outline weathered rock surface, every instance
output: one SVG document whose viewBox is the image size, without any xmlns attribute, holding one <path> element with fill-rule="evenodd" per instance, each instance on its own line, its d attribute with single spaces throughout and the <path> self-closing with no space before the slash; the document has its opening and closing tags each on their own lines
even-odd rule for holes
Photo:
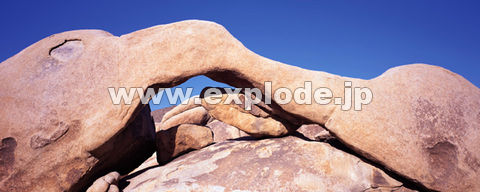
<svg viewBox="0 0 480 192">
<path fill-rule="evenodd" d="M 165 164 L 178 156 L 191 151 L 202 148 L 214 142 L 212 130 L 205 126 L 210 118 L 207 111 L 200 105 L 194 107 L 190 107 L 183 105 L 179 105 L 169 109 L 166 113 L 163 110 L 159 113 L 163 112 L 161 120 L 159 123 L 155 123 L 157 136 L 156 139 L 156 150 L 158 155 L 156 158 L 160 164 Z"/>
<path fill-rule="evenodd" d="M 119 181 L 120 174 L 116 172 L 112 172 L 96 180 L 86 191 L 89 192 L 118 192 L 120 191 L 117 185 L 118 179 Z"/>
<path fill-rule="evenodd" d="M 0 189 L 22 191 L 75 190 L 84 183 L 81 179 L 98 172 L 94 167 L 102 165 L 101 159 L 116 150 L 102 147 L 118 136 L 140 111 L 140 98 L 136 96 L 130 105 L 113 105 L 108 91 L 108 87 L 169 87 L 177 85 L 196 75 L 205 75 L 215 80 L 237 87 L 255 87 L 263 89 L 266 81 L 272 82 L 272 91 L 281 87 L 293 90 L 304 86 L 305 81 L 311 81 L 313 90 L 320 87 L 329 87 L 335 97 L 344 95 L 345 81 L 352 81 L 352 87 L 369 87 L 373 93 L 373 101 L 358 111 L 350 110 L 344 111 L 332 101 L 327 105 L 304 105 L 293 102 L 283 105 L 271 104 L 272 114 L 290 122 L 296 119 L 322 125 L 348 146 L 363 156 L 381 164 L 407 178 L 420 183 L 430 189 L 444 191 L 472 191 L 480 188 L 480 94 L 480 90 L 462 77 L 443 68 L 420 64 L 396 67 L 371 80 L 352 79 L 317 71 L 306 70 L 264 58 L 247 49 L 221 26 L 211 22 L 195 21 L 186 21 L 149 28 L 118 37 L 103 31 L 95 30 L 70 31 L 54 35 L 37 42 L 0 64 L 0 131 L 2 162 L 0 170 L 8 170 L 0 175 Z M 274 129 L 270 131 L 258 131 L 259 136 L 276 136 L 287 133 Z"/>
<path fill-rule="evenodd" d="M 164 119 L 160 124 L 156 131 L 167 130 L 171 128 L 179 125 L 186 124 L 204 125 L 206 124 L 210 117 L 204 107 L 199 106 L 199 107 L 192 108 L 185 111 L 179 114 L 173 116 L 167 119 Z M 165 114 L 168 115 L 168 113 Z"/>
<path fill-rule="evenodd" d="M 210 128 L 212 130 L 214 138 L 214 142 L 216 143 L 224 141 L 231 139 L 235 139 L 243 137 L 250 137 L 250 135 L 235 127 L 227 124 L 223 122 L 217 120 L 213 120 L 213 121 L 207 124 L 206 126 Z"/>
<path fill-rule="evenodd" d="M 343 111 L 337 110 L 330 118 L 325 126 L 341 140 L 364 156 L 373 159 L 391 169 L 434 190 L 443 191 L 476 191 L 480 189 L 480 147 L 480 115 L 480 90 L 462 77 L 443 68 L 426 65 L 410 65 L 391 69 L 364 85 L 371 89 L 374 95 L 374 101 L 359 111 Z"/>
<path fill-rule="evenodd" d="M 2 139 L 3 144 L 0 148 L 0 167 L 5 168 L 1 175 L 5 182 L 0 191 L 28 191 L 31 189 L 40 189 L 46 191 L 62 191 L 67 190 L 70 184 L 70 190 L 83 190 L 97 178 L 107 173 L 112 170 L 125 174 L 138 166 L 155 151 L 155 130 L 150 113 L 149 107 L 145 107 L 140 112 L 126 127 L 95 150 L 90 152 L 92 154 L 84 160 L 80 159 L 75 159 L 71 161 L 65 161 L 64 159 L 70 153 L 79 152 L 61 145 L 75 139 L 64 135 L 70 132 L 77 132 L 78 125 L 67 125 L 63 122 L 57 122 L 58 130 L 62 130 L 62 135 L 57 132 L 49 135 L 44 128 L 36 135 L 32 136 L 28 148 L 17 148 L 17 142 L 23 141 L 21 137 L 16 137 L 20 140 L 12 139 Z M 25 159 L 33 158 L 35 161 L 22 167 L 17 167 L 16 161 L 23 160 L 18 157 L 30 155 L 33 156 Z M 17 180 L 26 177 L 38 178 L 38 181 L 34 180 Z M 62 163 L 50 169 L 51 164 L 60 163 Z M 33 154 L 22 154 L 30 151 Z M 101 187 L 102 184 L 97 183 L 96 186 Z M 38 157 L 49 158 L 44 160 Z"/>
<path fill-rule="evenodd" d="M 264 137 L 265 135 L 274 136 L 279 136 L 286 135 L 291 129 L 282 122 L 270 116 L 265 112 L 259 109 L 255 106 L 251 107 L 259 110 L 245 110 L 245 108 L 239 105 L 232 103 L 230 104 L 222 102 L 228 98 L 228 94 L 224 94 L 219 97 L 219 101 L 222 101 L 217 104 L 210 104 L 205 100 L 206 98 L 202 100 L 202 106 L 207 110 L 209 115 L 213 118 L 221 121 L 238 128 L 252 136 L 257 137 Z"/>
<path fill-rule="evenodd" d="M 140 112 L 133 121 L 129 123 L 125 129 L 120 132 L 94 151 L 92 151 L 92 158 L 98 159 L 96 164 L 91 169 L 91 170 L 80 179 L 77 184 L 72 187 L 71 190 L 83 190 L 92 180 L 112 171 L 118 172 L 121 174 L 126 174 L 140 165 L 155 152 L 155 129 L 152 117 L 151 116 L 150 108 L 146 105 Z"/>
<path fill-rule="evenodd" d="M 267 107 L 263 102 L 251 106 L 251 110 L 245 110 L 245 96 L 241 92 L 240 94 L 226 94 L 216 95 L 205 98 L 202 96 L 195 96 L 189 99 L 167 112 L 163 117 L 160 126 L 161 131 L 182 124 L 191 124 L 204 125 L 208 122 L 216 119 L 236 127 L 252 136 L 261 137 L 266 135 L 275 136 L 281 136 L 286 134 L 293 128 L 288 126 L 289 124 L 281 119 L 272 117 L 272 113 L 271 108 Z M 238 97 L 241 103 L 233 103 L 235 102 L 225 103 L 225 102 L 229 96 L 232 97 Z M 215 103 L 209 103 L 209 99 L 218 101 Z M 262 110 L 258 105 L 259 105 L 270 110 Z M 201 104 L 195 103 L 195 98 L 199 100 Z"/>
<path fill-rule="evenodd" d="M 155 152 L 153 155 L 146 160 L 138 167 L 132 171 L 128 174 L 125 174 L 131 176 L 137 173 L 139 173 L 144 170 L 147 170 L 149 168 L 155 167 L 159 165 L 157 161 L 157 156 Z"/>
<path fill-rule="evenodd" d="M 268 113 L 263 111 L 256 106 L 252 106 L 254 110 L 244 110 L 244 98 L 242 104 L 223 104 L 219 106 L 205 102 L 206 98 L 201 98 L 194 96 L 183 103 L 171 109 L 164 114 L 160 123 L 156 123 L 157 141 L 157 159 L 160 164 L 164 164 L 170 161 L 176 157 L 187 152 L 204 147 L 213 142 L 218 142 L 250 135 L 240 130 L 245 130 L 256 136 L 264 136 L 260 131 L 269 132 L 273 130 L 280 130 L 287 131 L 286 127 L 280 122 L 270 117 Z M 215 119 L 218 118 L 222 119 L 240 127 L 240 129 Z M 227 94 L 215 96 L 221 98 L 222 102 L 227 98 Z M 194 99 L 200 99 L 201 104 L 195 104 Z M 280 132 L 277 136 L 285 134 Z M 210 128 L 210 133 L 206 128 Z M 213 141 L 211 136 L 213 133 Z"/>
<path fill-rule="evenodd" d="M 152 117 L 155 123 L 159 123 L 161 122 L 164 115 L 171 110 L 177 106 L 169 106 L 171 107 L 167 107 L 156 110 L 151 112 Z"/>
<path fill-rule="evenodd" d="M 185 155 L 162 167 L 152 167 L 132 178 L 127 178 L 128 185 L 123 191 L 259 191 L 382 191 L 391 191 L 403 189 L 402 184 L 389 176 L 381 170 L 366 163 L 354 156 L 338 150 L 325 143 L 319 142 L 309 142 L 293 137 L 269 139 L 257 141 L 228 141 L 212 145 L 205 148 Z"/>
<path fill-rule="evenodd" d="M 182 154 L 193 150 L 200 149 L 212 143 L 213 143 L 213 136 L 212 132 L 208 127 L 190 124 L 181 124 L 181 125 L 157 132 L 156 139 L 157 153 L 157 157 L 158 163 L 163 164 L 167 163 L 174 158 Z"/>
<path fill-rule="evenodd" d="M 159 122 L 164 122 L 169 119 L 193 108 L 200 107 L 201 107 L 201 104 L 197 104 L 195 103 L 195 99 L 200 97 L 197 95 L 195 96 L 193 96 L 184 101 L 183 100 L 181 104 L 175 106 L 163 115 Z"/>
<path fill-rule="evenodd" d="M 296 130 L 296 131 L 302 135 L 310 140 L 315 141 L 323 141 L 331 139 L 334 139 L 334 137 L 324 128 L 319 125 L 315 124 L 306 124 L 301 126 Z"/>
</svg>

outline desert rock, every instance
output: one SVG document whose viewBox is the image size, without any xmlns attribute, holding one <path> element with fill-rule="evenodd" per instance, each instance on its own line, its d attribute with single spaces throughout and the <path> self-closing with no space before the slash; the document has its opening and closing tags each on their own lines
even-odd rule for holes
<svg viewBox="0 0 480 192">
<path fill-rule="evenodd" d="M 319 142 L 309 142 L 293 137 L 269 139 L 257 141 L 228 141 L 212 145 L 200 150 L 195 151 L 183 156 L 164 166 L 150 168 L 136 176 L 125 180 L 129 183 L 123 191 L 177 191 L 181 192 L 190 191 L 324 191 L 392 191 L 402 189 L 406 191 L 412 191 L 402 187 L 402 183 L 392 178 L 381 170 L 364 162 L 356 157 L 338 150 L 325 143 Z"/>
<path fill-rule="evenodd" d="M 306 81 L 312 82 L 312 89 L 327 87 L 332 91 L 334 97 L 345 95 L 345 87 L 369 88 L 373 94 L 373 101 L 359 110 L 342 110 L 340 105 L 335 105 L 333 101 L 326 105 L 313 104 L 305 105 L 292 102 L 281 105 L 274 99 L 271 108 L 271 114 L 295 125 L 300 125 L 306 122 L 322 125 L 345 144 L 360 154 L 429 189 L 443 191 L 469 191 L 480 188 L 480 130 L 480 90 L 461 76 L 442 68 L 423 64 L 408 65 L 393 68 L 376 78 L 369 80 L 349 78 L 318 71 L 306 70 L 264 58 L 247 49 L 224 28 L 218 24 L 202 21 L 185 21 L 157 26 L 117 37 L 101 30 L 84 30 L 64 32 L 50 36 L 32 45 L 0 64 L 0 126 L 1 152 L 6 154 L 0 169 L 8 172 L 0 175 L 0 189 L 14 189 L 18 191 L 77 190 L 79 186 L 87 187 L 82 178 L 109 170 L 99 171 L 93 167 L 99 166 L 106 154 L 114 153 L 114 148 L 104 148 L 105 144 L 118 136 L 143 108 L 140 97 L 136 96 L 130 104 L 114 105 L 108 88 L 125 88 L 171 87 L 179 84 L 194 76 L 205 75 L 211 79 L 238 87 L 256 87 L 264 90 L 266 81 L 271 82 L 273 91 L 283 87 L 292 90 L 305 86 Z M 278 136 L 289 133 L 278 124 L 269 124 L 270 130 L 260 131 L 250 127 L 256 136 Z M 216 113 L 217 118 L 225 122 L 229 114 Z M 248 116 L 249 123 L 255 120 Z"/>
<path fill-rule="evenodd" d="M 162 120 L 163 116 L 171 110 L 177 106 L 169 106 L 171 107 L 167 107 L 155 110 L 151 112 L 152 118 L 153 118 L 155 123 L 160 123 Z"/>
<path fill-rule="evenodd" d="M 190 124 L 181 124 L 181 125 L 157 132 L 156 138 L 157 154 L 157 159 L 159 164 L 164 164 L 168 162 L 172 159 L 182 154 L 193 150 L 200 149 L 212 143 L 213 143 L 213 136 L 212 132 L 208 127 Z"/>
<path fill-rule="evenodd" d="M 210 128 L 212 130 L 214 137 L 214 142 L 216 143 L 224 141 L 231 139 L 235 139 L 243 137 L 250 137 L 248 134 L 239 129 L 235 127 L 225 123 L 217 120 L 213 120 L 213 121 L 207 124 L 206 126 Z"/>
<path fill-rule="evenodd" d="M 87 190 L 87 192 L 118 192 L 120 191 L 117 185 L 118 179 L 119 181 L 120 174 L 116 172 L 112 172 L 96 180 Z"/>
<path fill-rule="evenodd" d="M 321 141 L 329 140 L 330 139 L 334 139 L 334 137 L 324 128 L 317 124 L 305 124 L 301 126 L 296 130 L 296 131 L 302 135 L 310 140 Z"/>
<path fill-rule="evenodd" d="M 204 108 L 200 106 L 198 107 L 192 108 L 175 115 L 167 119 L 163 119 L 156 131 L 165 130 L 167 130 L 173 127 L 183 124 L 187 124 L 204 125 L 206 124 L 210 117 L 207 112 L 205 108 Z M 169 116 L 169 113 L 164 114 Z"/>
</svg>

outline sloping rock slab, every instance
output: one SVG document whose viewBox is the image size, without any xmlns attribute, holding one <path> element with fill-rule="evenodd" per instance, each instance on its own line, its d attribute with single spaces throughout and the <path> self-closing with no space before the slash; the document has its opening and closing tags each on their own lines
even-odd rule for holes
<svg viewBox="0 0 480 192">
<path fill-rule="evenodd" d="M 402 187 L 402 183 L 393 179 L 381 170 L 366 163 L 354 156 L 334 148 L 324 142 L 309 142 L 292 136 L 284 138 L 268 139 L 256 141 L 228 141 L 212 145 L 203 149 L 185 155 L 162 167 L 152 167 L 132 178 L 125 179 L 122 183 L 129 183 L 123 191 L 266 191 L 376 191 L 409 190 Z"/>
</svg>

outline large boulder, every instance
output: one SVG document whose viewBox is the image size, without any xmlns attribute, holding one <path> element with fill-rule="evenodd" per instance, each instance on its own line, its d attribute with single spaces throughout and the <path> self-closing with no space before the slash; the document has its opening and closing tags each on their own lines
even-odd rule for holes
<svg viewBox="0 0 480 192">
<path fill-rule="evenodd" d="M 158 132 L 162 130 L 167 130 L 173 127 L 178 126 L 184 124 L 205 125 L 208 121 L 210 118 L 206 109 L 201 106 L 193 108 L 192 108 L 185 111 L 181 113 L 175 115 L 167 119 L 162 120 L 156 131 Z M 169 113 L 164 114 L 169 116 Z"/>
<path fill-rule="evenodd" d="M 480 189 L 480 138 L 480 90 L 462 77 L 443 68 L 426 65 L 409 65 L 391 69 L 380 76 L 361 85 L 370 88 L 373 93 L 373 102 L 367 105 L 360 111 L 344 111 L 337 109 L 331 116 L 324 126 L 337 137 L 359 153 L 414 181 L 418 182 L 430 189 L 441 191 L 476 191 Z M 355 82 L 353 86 L 359 86 Z"/>
<path fill-rule="evenodd" d="M 158 131 L 156 137 L 157 155 L 157 159 L 160 164 L 164 164 L 168 162 L 174 158 L 185 153 L 189 152 L 193 150 L 200 149 L 212 143 L 213 143 L 213 136 L 212 132 L 208 127 L 190 124 L 183 124 L 164 130 Z"/>
<path fill-rule="evenodd" d="M 17 143 L 25 139 L 21 137 L 11 137 L 2 140 L 3 144 L 0 148 L 0 168 L 4 169 L 0 175 L 4 182 L 4 188 L 0 188 L 0 191 L 28 191 L 31 189 L 41 189 L 47 191 L 64 191 L 68 189 L 74 191 L 84 191 L 89 184 L 97 178 L 113 170 L 126 174 L 137 167 L 155 151 L 155 128 L 150 113 L 149 107 L 145 107 L 140 112 L 127 126 L 116 135 L 105 141 L 100 147 L 95 150 L 90 152 L 92 154 L 84 160 L 80 159 L 68 161 L 64 160 L 68 153 L 73 153 L 72 149 L 68 148 L 69 145 L 61 145 L 75 139 L 70 137 L 63 137 L 69 132 L 76 132 L 78 127 L 63 124 L 63 122 L 57 123 L 58 128 L 53 134 L 45 131 L 42 131 L 28 139 L 30 144 L 29 148 L 17 147 Z M 16 167 L 22 159 L 18 158 L 27 155 L 31 155 L 35 161 L 22 167 Z M 102 182 L 97 182 L 92 190 L 104 187 Z M 29 177 L 36 180 L 24 180 L 25 177 Z M 62 162 L 59 166 L 56 162 Z M 24 154 L 30 152 L 33 154 Z"/>
<path fill-rule="evenodd" d="M 325 143 L 319 142 L 309 142 L 291 136 L 286 138 L 267 139 L 256 141 L 227 141 L 209 146 L 205 148 L 185 155 L 164 166 L 147 168 L 131 177 L 127 176 L 123 181 L 127 185 L 124 191 L 176 191 L 180 192 L 195 191 L 310 191 L 412 191 L 403 187 L 402 183 L 394 179 L 381 170 L 369 164 L 354 156 L 336 149 Z"/>
</svg>

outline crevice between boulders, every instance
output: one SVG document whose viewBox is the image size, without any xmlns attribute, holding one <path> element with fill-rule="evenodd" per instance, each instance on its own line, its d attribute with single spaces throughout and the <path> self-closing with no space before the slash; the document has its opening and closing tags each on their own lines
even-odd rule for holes
<svg viewBox="0 0 480 192">
<path fill-rule="evenodd" d="M 399 182 L 403 183 L 403 187 L 413 190 L 416 190 L 420 192 L 434 192 L 436 191 L 430 190 L 420 183 L 407 178 L 384 166 L 367 158 L 356 152 L 351 148 L 350 148 L 339 139 L 333 133 L 329 131 L 332 136 L 332 139 L 317 140 L 313 140 L 309 138 L 298 132 L 294 132 L 292 135 L 296 137 L 307 141 L 320 142 L 324 142 L 337 149 L 354 156 L 358 158 L 362 161 L 379 169 L 383 171 L 388 175 Z M 328 129 L 321 125 L 321 127 L 328 131 Z M 365 191 L 367 190 L 369 189 L 365 189 Z"/>
</svg>

